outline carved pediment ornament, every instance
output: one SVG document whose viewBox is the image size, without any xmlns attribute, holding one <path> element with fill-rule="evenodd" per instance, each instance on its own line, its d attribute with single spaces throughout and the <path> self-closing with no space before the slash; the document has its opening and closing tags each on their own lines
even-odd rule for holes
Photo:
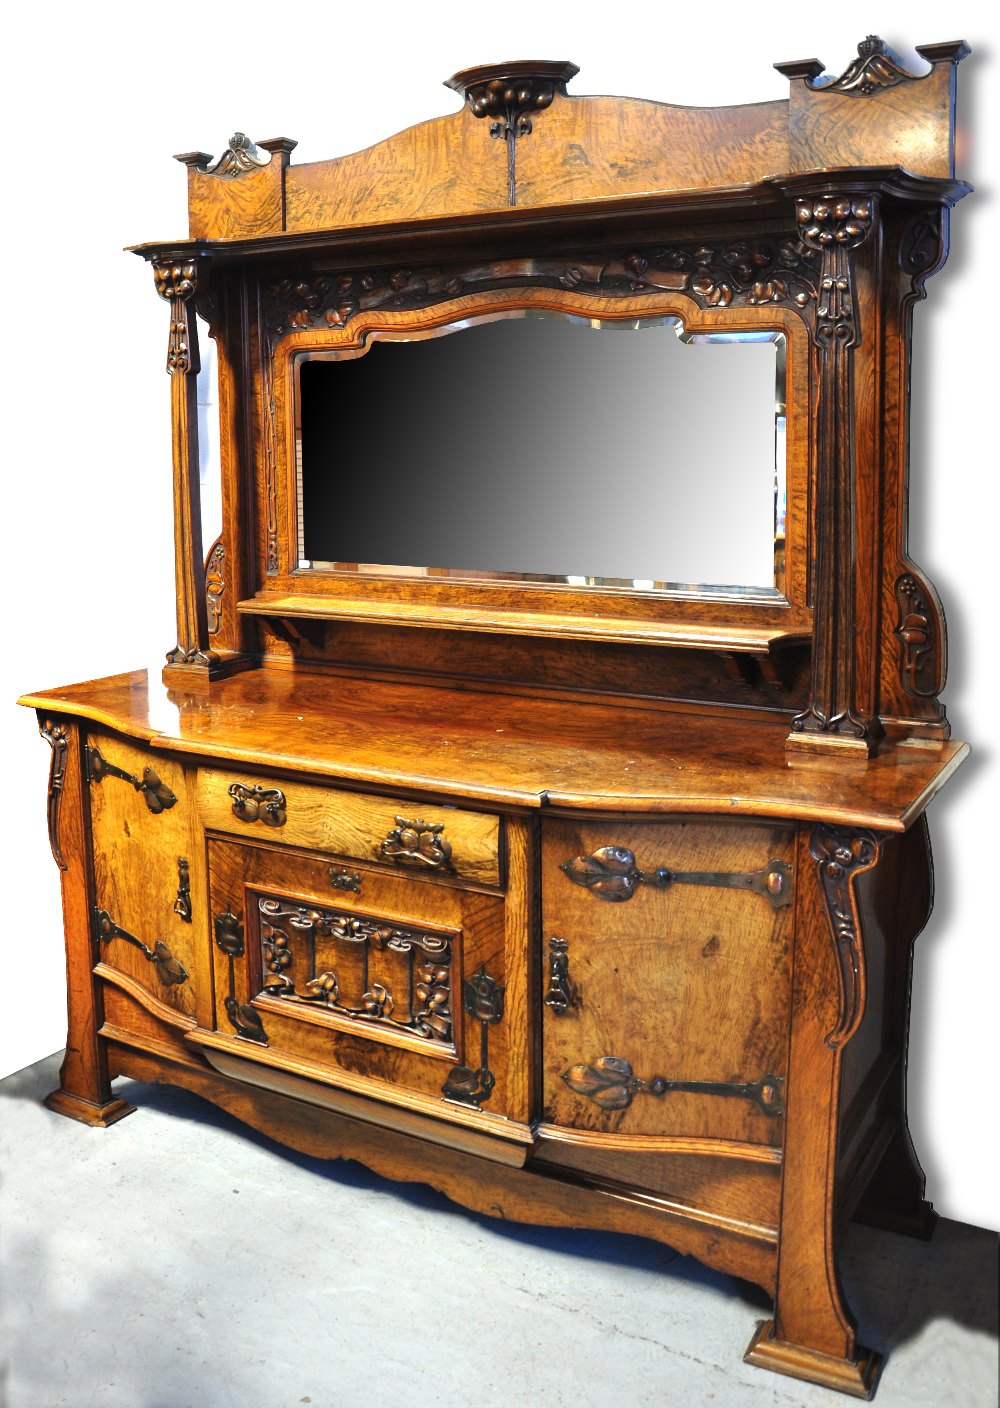
<svg viewBox="0 0 1000 1408">
<path fill-rule="evenodd" d="M 903 67 L 901 60 L 879 36 L 869 35 L 857 46 L 858 56 L 848 66 L 844 73 L 829 83 L 821 85 L 825 90 L 854 94 L 866 97 L 879 90 L 889 88 L 908 81 L 917 81 L 920 76 L 911 73 Z"/>
</svg>

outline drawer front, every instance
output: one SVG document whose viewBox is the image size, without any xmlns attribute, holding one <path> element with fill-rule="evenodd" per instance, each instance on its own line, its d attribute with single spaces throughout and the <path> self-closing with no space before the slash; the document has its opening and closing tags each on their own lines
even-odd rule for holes
<svg viewBox="0 0 1000 1408">
<path fill-rule="evenodd" d="M 341 867 L 281 849 L 214 839 L 208 846 L 216 997 L 215 1028 L 245 1056 L 363 1094 L 446 1116 L 459 1110 L 503 1115 L 525 1106 L 524 1073 L 512 1062 L 504 1005 L 506 985 L 504 899 L 452 886 L 428 885 L 363 864 L 351 873 L 352 890 L 340 890 Z"/>
<path fill-rule="evenodd" d="M 203 769 L 199 776 L 199 802 L 203 824 L 209 829 L 241 835 L 268 835 L 287 845 L 300 846 L 360 860 L 373 860 L 417 874 L 449 876 L 496 887 L 501 884 L 501 820 L 494 815 L 436 806 L 419 811 L 416 803 L 224 770 Z"/>
<path fill-rule="evenodd" d="M 766 1144 L 780 1144 L 789 1012 L 793 831 L 790 827 L 738 823 L 686 822 L 643 826 L 552 821 L 543 824 L 543 922 L 544 1100 L 546 1121 L 579 1129 L 634 1134 L 715 1138 Z"/>
</svg>

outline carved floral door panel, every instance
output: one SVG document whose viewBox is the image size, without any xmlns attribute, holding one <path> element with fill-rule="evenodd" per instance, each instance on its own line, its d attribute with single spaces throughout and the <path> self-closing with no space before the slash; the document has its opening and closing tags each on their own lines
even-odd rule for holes
<svg viewBox="0 0 1000 1408">
<path fill-rule="evenodd" d="M 174 760 L 110 733 L 92 731 L 87 738 L 86 769 L 94 865 L 93 937 L 98 961 L 185 1015 L 208 1022 L 211 1010 L 204 872 L 195 836 L 192 775 Z"/>
<path fill-rule="evenodd" d="M 739 823 L 593 824 L 554 821 L 543 823 L 543 1081 L 545 1121 L 584 1130 L 715 1138 L 767 1144 L 780 1144 L 787 1054 L 793 888 L 791 827 Z"/>
<path fill-rule="evenodd" d="M 352 865 L 286 849 L 212 839 L 209 843 L 217 1031 L 231 1038 L 243 1055 L 373 1096 L 404 1092 L 440 1103 L 442 1114 L 455 1105 L 505 1115 L 526 1075 L 511 1062 L 503 1002 L 507 983 L 503 898 L 388 873 L 376 865 Z"/>
</svg>

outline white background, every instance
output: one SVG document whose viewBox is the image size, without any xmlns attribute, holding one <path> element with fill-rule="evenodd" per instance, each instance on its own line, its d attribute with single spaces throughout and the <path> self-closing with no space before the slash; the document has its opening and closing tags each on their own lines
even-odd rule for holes
<svg viewBox="0 0 1000 1408">
<path fill-rule="evenodd" d="M 939 587 L 948 615 L 952 667 L 946 698 L 956 735 L 971 740 L 976 752 L 931 809 L 939 902 L 917 950 L 911 1049 L 911 1126 L 928 1175 L 928 1194 L 946 1216 L 996 1226 L 995 1176 L 998 864 L 995 753 L 997 682 L 997 355 L 995 179 L 979 155 L 997 135 L 997 20 L 976 4 L 784 6 L 780 15 L 746 6 L 574 6 L 262 4 L 203 2 L 180 10 L 121 4 L 17 6 L 6 19 L 3 334 L 4 603 L 2 804 L 3 946 L 0 989 L 0 1071 L 18 1068 L 63 1045 L 64 981 L 57 871 L 49 855 L 44 820 L 48 752 L 29 713 L 12 706 L 17 693 L 160 662 L 174 639 L 166 305 L 156 297 L 149 269 L 122 246 L 186 233 L 186 173 L 170 154 L 199 148 L 219 153 L 236 127 L 256 138 L 297 136 L 296 162 L 321 159 L 359 149 L 421 119 L 454 111 L 458 100 L 440 82 L 460 66 L 519 57 L 571 59 L 582 68 L 570 91 L 635 95 L 697 106 L 783 98 L 788 85 L 771 64 L 816 55 L 839 74 L 872 27 L 920 68 L 910 45 L 965 37 L 975 52 L 959 68 L 959 116 L 966 130 L 958 173 L 979 187 L 955 212 L 951 260 L 916 313 L 911 495 L 913 553 Z"/>
</svg>

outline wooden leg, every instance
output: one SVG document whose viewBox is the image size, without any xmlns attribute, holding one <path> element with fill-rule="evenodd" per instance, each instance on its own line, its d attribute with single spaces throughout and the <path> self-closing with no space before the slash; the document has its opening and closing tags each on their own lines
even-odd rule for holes
<svg viewBox="0 0 1000 1408">
<path fill-rule="evenodd" d="M 44 1100 L 48 1108 L 90 1125 L 106 1126 L 131 1113 L 134 1107 L 112 1094 L 104 1046 L 97 1034 L 103 1020 L 99 993 L 93 979 L 92 900 L 89 878 L 86 788 L 82 740 L 79 727 L 68 720 L 39 716 L 40 730 L 52 747 L 48 797 L 49 840 L 54 859 L 60 868 L 68 976 L 68 1027 L 66 1052 L 60 1074 L 60 1087 Z"/>
<path fill-rule="evenodd" d="M 910 1137 L 906 1111 L 906 1059 L 908 1044 L 913 945 L 929 917 L 933 901 L 933 865 L 926 815 L 897 842 L 899 850 L 895 910 L 899 918 L 893 954 L 894 966 L 890 976 L 890 1012 L 887 1039 L 901 1054 L 893 1088 L 886 1092 L 887 1114 L 895 1126 L 893 1137 L 854 1215 L 862 1223 L 926 1240 L 931 1237 L 938 1220 L 932 1205 L 924 1197 L 926 1181 Z"/>
<path fill-rule="evenodd" d="M 759 1325 L 745 1355 L 747 1362 L 865 1399 L 873 1395 L 881 1357 L 857 1344 L 853 1319 L 841 1293 L 835 1251 L 835 1184 L 842 1053 L 860 1023 L 865 1004 L 865 966 L 853 880 L 878 862 L 879 840 L 870 832 L 843 832 L 823 825 L 799 830 L 789 1077 L 786 1106 L 775 1318 Z"/>
</svg>

